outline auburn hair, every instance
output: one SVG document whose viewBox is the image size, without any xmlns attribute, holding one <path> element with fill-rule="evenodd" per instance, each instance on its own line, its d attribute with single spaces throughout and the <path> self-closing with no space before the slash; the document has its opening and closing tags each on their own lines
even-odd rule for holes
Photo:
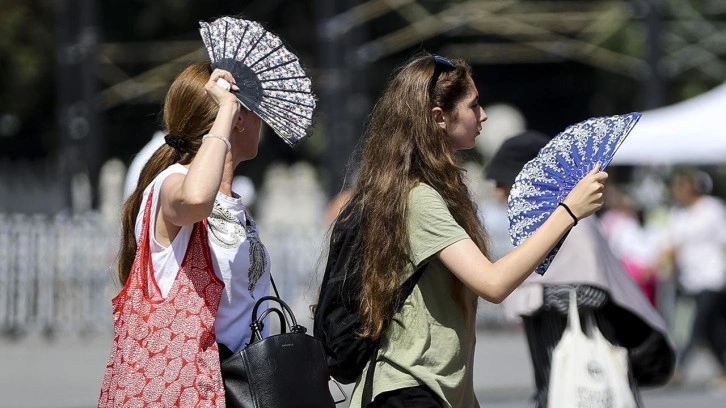
<svg viewBox="0 0 726 408">
<path fill-rule="evenodd" d="M 167 93 L 163 108 L 163 125 L 166 132 L 184 141 L 184 146 L 175 148 L 167 144 L 160 146 L 146 163 L 141 172 L 136 188 L 123 205 L 121 213 L 122 234 L 118 260 L 117 274 L 122 285 L 125 285 L 136 254 L 137 246 L 135 234 L 135 227 L 144 189 L 165 169 L 174 163 L 189 164 L 201 145 L 201 137 L 211 129 L 218 111 L 217 106 L 206 93 L 204 86 L 209 79 L 211 68 L 208 62 L 192 63 L 176 77 Z"/>
<path fill-rule="evenodd" d="M 455 67 L 441 66 L 430 53 L 423 53 L 410 59 L 394 72 L 384 92 L 375 105 L 365 129 L 358 176 L 348 205 L 362 215 L 361 222 L 362 245 L 358 254 L 361 263 L 362 285 L 360 312 L 361 329 L 359 336 L 375 340 L 379 339 L 392 319 L 396 300 L 409 260 L 410 248 L 406 222 L 408 194 L 417 183 L 426 183 L 441 195 L 456 222 L 465 230 L 480 249 L 486 254 L 487 248 L 485 233 L 477 215 L 476 206 L 471 198 L 463 177 L 464 170 L 457 162 L 451 140 L 446 131 L 435 122 L 432 110 L 436 106 L 447 112 L 452 112 L 456 104 L 467 95 L 472 68 L 463 60 L 453 60 Z M 464 302 L 462 283 L 456 279 L 454 298 L 465 313 L 467 306 Z"/>
</svg>

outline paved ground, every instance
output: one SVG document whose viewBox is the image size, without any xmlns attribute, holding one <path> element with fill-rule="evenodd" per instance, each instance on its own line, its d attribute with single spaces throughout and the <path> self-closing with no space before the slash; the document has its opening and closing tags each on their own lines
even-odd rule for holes
<svg viewBox="0 0 726 408">
<path fill-rule="evenodd" d="M 16 341 L 0 338 L 0 408 L 89 408 L 95 406 L 101 379 L 112 339 L 108 336 L 76 337 L 67 336 L 51 341 L 35 336 L 29 336 Z M 532 389 L 531 370 L 523 337 L 518 330 L 500 332 L 479 331 L 475 379 L 477 393 L 484 408 L 519 408 L 527 406 L 527 399 Z M 689 380 L 683 387 L 670 387 L 644 391 L 645 405 L 650 408 L 685 407 L 689 408 L 726 407 L 726 392 L 718 393 L 704 385 L 716 368 L 704 355 L 697 355 L 687 372 Z"/>
<path fill-rule="evenodd" d="M 527 407 L 533 384 L 531 377 L 531 365 L 528 358 L 526 343 L 522 334 L 518 331 L 489 333 L 481 332 L 478 337 L 476 365 L 475 384 L 480 402 L 484 408 L 518 408 Z M 705 354 L 695 354 L 691 365 L 686 368 L 687 380 L 682 386 L 672 386 L 643 390 L 644 405 L 649 408 L 701 408 L 726 407 L 726 389 L 717 391 L 708 387 L 708 381 L 716 370 L 715 363 L 709 361 Z"/>
</svg>

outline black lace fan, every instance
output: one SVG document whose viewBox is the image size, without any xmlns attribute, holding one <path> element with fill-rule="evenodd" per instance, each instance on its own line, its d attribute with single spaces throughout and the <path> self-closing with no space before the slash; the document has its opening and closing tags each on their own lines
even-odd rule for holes
<svg viewBox="0 0 726 408">
<path fill-rule="evenodd" d="M 311 81 L 307 76 L 296 56 L 286 48 L 277 36 L 267 31 L 257 22 L 230 17 L 222 17 L 210 23 L 200 21 L 200 32 L 211 61 L 211 66 L 229 71 L 233 76 L 239 89 L 235 94 L 243 105 L 262 119 L 289 145 L 294 146 L 306 137 L 312 124 L 312 118 L 316 104 L 315 96 L 311 89 Z"/>
</svg>

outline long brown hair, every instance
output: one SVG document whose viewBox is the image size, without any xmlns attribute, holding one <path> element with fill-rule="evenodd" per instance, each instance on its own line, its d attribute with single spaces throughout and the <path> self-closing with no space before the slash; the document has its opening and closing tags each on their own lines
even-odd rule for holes
<svg viewBox="0 0 726 408">
<path fill-rule="evenodd" d="M 471 69 L 464 60 L 454 60 L 455 67 L 437 67 L 432 54 L 424 53 L 412 58 L 395 72 L 373 110 L 367 125 L 358 178 L 349 204 L 362 214 L 361 226 L 362 244 L 359 255 L 363 282 L 360 311 L 361 325 L 360 336 L 376 340 L 383 334 L 394 313 L 394 307 L 404 271 L 409 263 L 409 241 L 406 224 L 407 203 L 409 191 L 419 182 L 426 183 L 440 193 L 452 215 L 485 254 L 487 249 L 484 231 L 478 218 L 476 208 L 463 181 L 463 169 L 457 164 L 450 137 L 434 120 L 432 109 L 437 106 L 450 113 L 456 103 L 466 96 Z M 456 280 L 454 298 L 461 307 L 467 307 L 463 302 L 462 284 Z M 431 83 L 436 71 L 437 79 Z"/>
<path fill-rule="evenodd" d="M 158 174 L 174 163 L 189 164 L 201 145 L 201 137 L 211 129 L 217 113 L 217 106 L 205 92 L 204 87 L 211 72 L 209 62 L 193 63 L 182 71 L 172 83 L 167 93 L 163 110 L 163 122 L 166 133 L 183 140 L 183 146 L 173 147 L 165 143 L 154 153 L 142 169 L 136 188 L 124 204 L 121 212 L 122 232 L 117 273 L 120 281 L 123 286 L 128 277 L 136 252 L 135 226 L 144 190 Z"/>
</svg>

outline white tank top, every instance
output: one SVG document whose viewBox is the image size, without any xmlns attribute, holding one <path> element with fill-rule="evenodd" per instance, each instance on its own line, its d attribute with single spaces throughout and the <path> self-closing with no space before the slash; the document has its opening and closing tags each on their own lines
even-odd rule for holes
<svg viewBox="0 0 726 408">
<path fill-rule="evenodd" d="M 215 322 L 215 331 L 218 342 L 224 344 L 234 352 L 243 349 L 249 341 L 251 336 L 250 324 L 252 309 L 257 299 L 270 294 L 270 272 L 269 257 L 265 247 L 261 242 L 254 222 L 246 213 L 240 198 L 230 197 L 218 192 L 214 204 L 213 212 L 208 218 L 208 234 L 215 273 L 225 284 Z M 166 296 L 170 290 L 183 259 L 194 225 L 183 226 L 168 247 L 159 244 L 155 238 L 155 223 L 159 208 L 159 192 L 164 181 L 169 175 L 178 173 L 187 174 L 187 169 L 179 164 L 174 164 L 160 173 L 144 191 L 142 199 L 144 204 L 153 185 L 154 191 L 152 206 L 154 213 L 150 218 L 150 245 L 155 278 L 162 295 Z M 140 238 L 144 205 L 142 205 L 136 220 L 135 231 L 137 243 Z"/>
</svg>

